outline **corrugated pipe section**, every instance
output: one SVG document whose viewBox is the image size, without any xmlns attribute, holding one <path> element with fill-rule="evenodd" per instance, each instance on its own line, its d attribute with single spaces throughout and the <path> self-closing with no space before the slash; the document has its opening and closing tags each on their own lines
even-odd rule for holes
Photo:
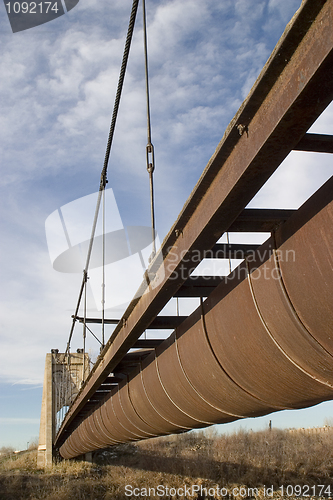
<svg viewBox="0 0 333 500">
<path fill-rule="evenodd" d="M 333 180 L 331 179 L 290 219 L 276 230 L 269 240 L 235 270 L 168 339 L 163 342 L 119 387 L 117 391 L 110 394 L 73 432 L 59 450 L 63 458 L 71 458 L 84 453 L 118 443 L 147 438 L 244 418 L 263 415 L 282 409 L 307 407 L 333 398 L 333 372 L 332 368 L 333 344 Z"/>
</svg>

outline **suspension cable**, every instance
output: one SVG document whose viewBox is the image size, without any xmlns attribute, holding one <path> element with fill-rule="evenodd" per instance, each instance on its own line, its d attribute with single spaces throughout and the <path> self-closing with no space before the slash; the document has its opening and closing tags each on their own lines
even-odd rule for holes
<svg viewBox="0 0 333 500">
<path fill-rule="evenodd" d="M 151 124 L 150 109 L 149 86 L 148 63 L 147 31 L 146 20 L 146 13 L 145 0 L 142 0 L 143 18 L 144 49 L 145 63 L 146 96 L 147 116 L 147 141 L 146 152 L 147 170 L 149 175 L 150 193 L 151 218 L 152 234 L 152 252 L 151 259 L 155 256 L 156 252 L 155 235 L 155 218 L 154 199 L 154 195 L 153 174 L 155 167 L 154 147 L 151 141 Z"/>
<path fill-rule="evenodd" d="M 102 193 L 107 183 L 107 172 L 113 138 L 119 107 L 128 60 L 131 43 L 133 36 L 135 22 L 139 0 L 133 0 L 132 8 L 129 23 L 124 50 L 123 56 L 113 110 L 107 144 L 103 168 L 101 174 L 100 184 L 94 219 L 91 234 L 85 268 L 83 272 L 83 278 L 75 311 L 65 353 L 69 352 L 72 337 L 83 293 L 88 271 L 92 249 L 97 223 L 98 216 L 100 208 Z"/>
<path fill-rule="evenodd" d="M 105 344 L 105 189 L 103 189 L 102 215 L 102 348 L 104 348 Z"/>
<path fill-rule="evenodd" d="M 85 368 L 86 340 L 86 323 L 87 303 L 87 281 L 86 279 L 84 290 L 84 312 L 83 331 L 83 359 L 82 361 L 83 365 L 82 382 L 84 382 L 85 378 Z"/>
<path fill-rule="evenodd" d="M 61 389 L 61 397 L 60 395 L 61 403 L 61 409 L 60 418 L 62 422 L 64 416 L 65 396 L 65 363 L 66 355 L 64 355 L 62 361 L 62 370 Z"/>
<path fill-rule="evenodd" d="M 134 28 L 137 11 L 139 0 L 133 0 L 132 8 L 130 18 L 126 40 L 125 44 L 123 57 L 115 100 L 113 112 L 110 127 L 109 137 L 108 139 L 104 163 L 102 175 L 106 175 L 107 171 L 111 148 L 115 127 L 120 101 L 126 70 L 130 48 L 133 35 Z"/>
</svg>

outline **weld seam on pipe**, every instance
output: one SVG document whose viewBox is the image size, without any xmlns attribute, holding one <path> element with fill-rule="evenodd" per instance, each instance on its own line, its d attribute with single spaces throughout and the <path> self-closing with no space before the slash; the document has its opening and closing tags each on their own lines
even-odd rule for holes
<svg viewBox="0 0 333 500">
<path fill-rule="evenodd" d="M 203 329 L 205 334 L 205 338 L 213 355 L 221 369 L 231 382 L 236 386 L 243 392 L 252 398 L 266 405 L 281 411 L 286 408 L 284 407 L 273 405 L 256 395 L 251 393 L 234 380 L 231 376 L 225 369 L 222 365 L 217 357 L 210 341 L 206 324 L 204 316 L 205 315 L 204 310 L 204 305 L 201 300 L 201 314 Z M 232 415 L 241 418 L 247 418 L 247 415 L 237 416 L 239 415 Z M 248 273 L 248 268 L 247 271 Z"/>
<path fill-rule="evenodd" d="M 154 427 L 153 427 L 149 424 L 140 416 L 136 410 L 136 409 L 133 404 L 130 393 L 130 379 L 127 385 L 126 383 L 127 395 L 129 403 L 130 404 L 133 411 L 137 417 L 141 422 L 154 430 L 155 430 Z M 156 437 L 158 434 L 151 433 L 147 431 L 146 432 L 152 436 L 150 437 Z M 137 424 L 136 427 L 138 427 Z"/>
<path fill-rule="evenodd" d="M 190 415 L 179 407 L 172 399 L 164 386 L 160 373 L 158 365 L 158 358 L 155 352 L 155 358 L 157 373 L 159 380 L 164 391 L 167 396 L 174 406 L 182 413 L 188 417 L 192 419 L 201 424 L 204 424 L 211 425 L 210 422 L 200 420 Z"/>
<path fill-rule="evenodd" d="M 99 448 L 103 448 L 105 446 L 103 440 L 103 434 L 101 433 L 100 412 L 100 408 L 96 409 L 92 414 L 90 419 L 89 419 L 92 423 L 91 427 L 91 431 L 95 438 L 96 439 L 98 440 L 99 444 Z"/>
<path fill-rule="evenodd" d="M 186 379 L 193 390 L 201 400 L 205 402 L 208 405 L 215 410 L 216 410 L 222 414 L 241 419 L 242 418 L 246 418 L 242 415 L 238 415 L 230 412 L 225 411 L 222 409 L 213 404 L 204 398 L 204 397 L 193 384 L 187 375 L 183 365 L 179 350 L 177 334 L 177 330 L 176 328 L 175 342 L 177 354 L 182 371 Z M 215 354 L 212 350 L 210 347 L 210 349 L 216 359 Z M 221 367 L 220 363 L 218 363 L 220 367 Z M 222 370 L 224 372 L 223 367 Z"/>
<path fill-rule="evenodd" d="M 273 335 L 268 327 L 259 307 L 258 303 L 256 299 L 255 294 L 253 287 L 251 275 L 249 268 L 248 269 L 248 281 L 251 293 L 256 310 L 262 324 L 268 335 L 278 349 L 288 361 L 304 374 L 313 380 L 320 383 L 318 379 L 303 368 L 294 360 L 290 357 L 288 353 L 283 349 Z M 328 387 L 332 388 L 332 384 L 323 384 L 328 386 Z M 291 407 L 287 407 L 283 409 L 291 409 Z M 247 267 L 248 265 L 247 261 L 246 263 Z"/>
<path fill-rule="evenodd" d="M 139 440 L 141 439 L 140 436 L 130 431 L 122 424 L 121 419 L 118 414 L 115 408 L 114 403 L 114 397 L 117 395 L 119 395 L 119 389 L 116 394 L 111 399 L 111 404 L 114 415 L 116 420 L 120 426 L 121 427 L 123 428 L 125 432 L 125 436 L 128 435 L 128 439 L 133 440 Z"/>
<path fill-rule="evenodd" d="M 288 308 L 295 319 L 298 322 L 299 326 L 306 336 L 310 336 L 312 340 L 316 343 L 319 348 L 324 354 L 329 356 L 333 360 L 333 356 L 318 340 L 304 324 L 297 312 L 290 297 L 283 279 L 282 269 L 280 265 L 278 255 L 274 249 L 274 260 L 276 267 L 278 270 L 278 275 L 280 278 L 278 281 L 282 292 L 286 300 Z M 329 387 L 333 387 L 333 385 L 329 385 Z"/>
<path fill-rule="evenodd" d="M 167 418 L 160 414 L 160 413 L 154 406 L 149 397 L 144 383 L 143 376 L 143 371 L 141 368 L 141 363 L 140 366 L 140 372 L 142 384 L 145 394 L 149 402 L 154 410 L 163 420 L 169 424 L 173 425 L 180 430 L 182 430 L 187 429 L 183 427 L 173 423 L 168 420 Z M 192 428 L 188 428 L 189 431 Z"/>
<path fill-rule="evenodd" d="M 139 414 L 132 400 L 131 393 L 131 380 L 128 385 L 128 395 L 130 403 L 131 404 L 134 411 L 140 420 L 145 424 L 155 430 L 156 430 L 156 434 L 155 434 L 151 437 L 155 437 L 159 435 L 160 430 L 149 423 Z M 140 373 L 141 371 L 141 361 L 140 363 Z"/>
<path fill-rule="evenodd" d="M 108 424 L 110 424 L 110 416 L 109 418 L 110 412 L 109 407 L 111 407 L 111 411 L 112 413 L 111 399 L 113 396 L 112 394 L 110 397 L 101 408 L 101 415 L 102 421 L 103 423 L 110 440 L 113 439 L 116 443 L 120 443 L 121 441 L 117 435 L 115 434 L 116 430 L 115 428 L 110 429 Z"/>
<path fill-rule="evenodd" d="M 124 409 L 121 397 L 123 392 L 126 388 L 128 385 L 129 381 L 129 377 L 127 375 L 127 381 L 126 386 L 124 386 L 119 390 L 118 391 L 118 398 L 120 407 L 122 412 L 123 412 L 122 419 L 124 419 L 124 423 L 123 427 L 129 432 L 130 432 L 134 433 L 128 429 L 125 425 L 126 418 L 127 420 L 138 432 L 137 437 L 138 435 L 139 439 L 143 439 L 149 437 L 149 433 L 147 437 L 147 433 L 142 430 L 141 430 L 134 424 L 130 418 L 126 413 Z"/>
<path fill-rule="evenodd" d="M 142 434 L 139 434 L 127 428 L 126 425 L 125 419 L 130 420 L 125 415 L 120 396 L 123 387 L 122 388 L 120 391 L 119 389 L 116 395 L 118 399 L 118 403 L 120 407 L 120 411 L 122 411 L 124 415 L 119 415 L 117 412 L 118 417 L 118 421 L 127 433 L 132 434 L 135 438 L 139 439 L 143 438 Z M 136 426 L 132 426 L 138 431 L 139 431 Z M 115 411 L 116 413 L 116 408 Z"/>
<path fill-rule="evenodd" d="M 110 429 L 110 432 L 114 431 L 113 432 L 115 437 L 120 443 L 124 441 L 125 439 L 130 440 L 132 440 L 131 436 L 127 436 L 127 433 L 125 433 L 125 438 L 123 431 L 120 429 L 123 429 L 116 414 L 113 404 L 113 397 L 115 394 L 110 398 L 109 403 L 105 408 L 106 408 L 106 414 L 108 419 L 108 423 L 111 425 L 112 429 Z"/>
<path fill-rule="evenodd" d="M 113 441 L 113 444 L 117 444 L 119 441 L 116 440 L 108 430 L 105 424 L 103 417 L 103 408 L 105 411 L 105 407 L 106 403 L 105 401 L 99 410 L 100 426 L 100 428 L 102 433 L 109 442 Z"/>
</svg>

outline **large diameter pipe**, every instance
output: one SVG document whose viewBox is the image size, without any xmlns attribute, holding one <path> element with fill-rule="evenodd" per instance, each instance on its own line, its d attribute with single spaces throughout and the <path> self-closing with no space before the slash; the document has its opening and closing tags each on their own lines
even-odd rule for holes
<svg viewBox="0 0 333 500">
<path fill-rule="evenodd" d="M 84 453 L 118 443 L 148 438 L 243 418 L 264 415 L 278 410 L 307 407 L 333 398 L 333 372 L 332 368 L 333 344 L 333 177 L 294 215 L 276 230 L 269 240 L 243 262 L 158 348 L 114 392 L 109 394 L 73 432 L 59 450 L 63 458 L 71 458 Z"/>
</svg>

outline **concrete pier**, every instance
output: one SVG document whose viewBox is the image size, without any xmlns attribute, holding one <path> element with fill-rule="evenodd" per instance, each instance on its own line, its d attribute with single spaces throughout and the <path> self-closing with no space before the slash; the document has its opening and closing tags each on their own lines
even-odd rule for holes
<svg viewBox="0 0 333 500">
<path fill-rule="evenodd" d="M 59 412 L 64 408 L 69 407 L 74 400 L 80 389 L 82 383 L 87 377 L 89 373 L 89 356 L 80 352 L 69 354 L 59 353 L 57 349 L 53 349 L 50 353 L 46 354 L 41 412 L 37 466 L 40 468 L 47 468 L 52 467 L 53 451 L 53 445 L 60 422 L 60 416 Z"/>
</svg>

